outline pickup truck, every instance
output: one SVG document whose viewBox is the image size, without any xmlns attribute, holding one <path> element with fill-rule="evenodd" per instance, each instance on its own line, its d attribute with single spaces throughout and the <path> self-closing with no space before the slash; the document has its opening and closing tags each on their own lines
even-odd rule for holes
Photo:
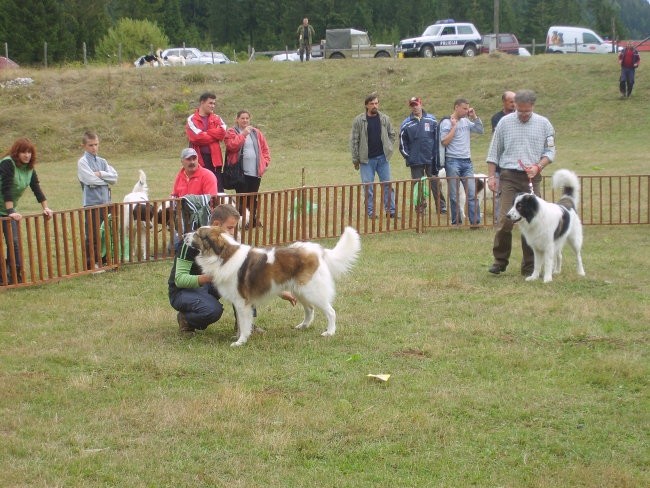
<svg viewBox="0 0 650 488">
<path fill-rule="evenodd" d="M 324 57 L 331 59 L 342 59 L 347 57 L 356 58 L 371 58 L 392 57 L 395 53 L 394 45 L 388 44 L 382 44 L 372 45 L 367 32 L 349 28 L 343 29 L 327 29 L 324 50 Z"/>
</svg>

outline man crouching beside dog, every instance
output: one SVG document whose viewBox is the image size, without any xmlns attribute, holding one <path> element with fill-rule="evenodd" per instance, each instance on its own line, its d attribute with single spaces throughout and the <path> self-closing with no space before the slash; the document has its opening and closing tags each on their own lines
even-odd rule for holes
<svg viewBox="0 0 650 488">
<path fill-rule="evenodd" d="M 180 332 L 186 335 L 192 334 L 197 330 L 204 330 L 211 324 L 219 320 L 223 312 L 223 306 L 219 300 L 220 295 L 213 285 L 210 277 L 202 272 L 195 259 L 199 251 L 186 245 L 182 239 L 176 244 L 176 250 L 174 262 L 168 282 L 169 288 L 169 298 L 171 306 L 178 311 L 177 318 Z M 220 226 L 231 235 L 235 237 L 240 218 L 240 214 L 234 206 L 226 204 L 221 204 L 214 208 L 210 218 L 211 225 Z M 290 292 L 283 292 L 280 297 L 295 306 L 296 299 Z"/>
<path fill-rule="evenodd" d="M 536 195 L 540 195 L 541 172 L 555 158 L 555 131 L 549 120 L 533 111 L 537 96 L 532 90 L 521 90 L 515 93 L 515 112 L 504 116 L 496 126 L 487 156 L 488 172 L 488 188 L 497 194 L 496 169 L 500 170 L 499 187 L 501 202 L 493 247 L 494 262 L 489 269 L 490 273 L 497 275 L 505 271 L 508 265 L 512 247 L 512 233 L 514 222 L 506 217 L 518 193 L 530 192 L 530 182 Z M 521 240 L 523 256 L 521 266 L 521 275 L 530 276 L 534 269 L 534 253 L 522 235 Z"/>
</svg>

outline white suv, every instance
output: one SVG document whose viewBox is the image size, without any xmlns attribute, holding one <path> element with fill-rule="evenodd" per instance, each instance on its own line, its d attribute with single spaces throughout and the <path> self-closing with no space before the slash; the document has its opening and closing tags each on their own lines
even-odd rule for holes
<svg viewBox="0 0 650 488">
<path fill-rule="evenodd" d="M 421 36 L 400 41 L 400 49 L 403 57 L 431 57 L 441 55 L 462 55 L 468 57 L 473 57 L 481 52 L 481 35 L 472 23 L 457 23 L 452 19 L 438 20 L 435 24 L 427 27 Z"/>
</svg>

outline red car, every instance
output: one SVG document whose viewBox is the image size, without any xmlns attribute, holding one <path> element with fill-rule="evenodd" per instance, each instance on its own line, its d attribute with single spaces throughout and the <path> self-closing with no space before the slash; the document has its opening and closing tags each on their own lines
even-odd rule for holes
<svg viewBox="0 0 650 488">
<path fill-rule="evenodd" d="M 515 35 L 510 33 L 499 33 L 495 47 L 497 51 L 504 52 L 509 54 L 518 55 L 519 53 L 519 42 Z M 491 43 L 493 43 L 495 39 L 495 34 L 487 34 L 482 37 L 482 53 L 489 53 Z"/>
</svg>

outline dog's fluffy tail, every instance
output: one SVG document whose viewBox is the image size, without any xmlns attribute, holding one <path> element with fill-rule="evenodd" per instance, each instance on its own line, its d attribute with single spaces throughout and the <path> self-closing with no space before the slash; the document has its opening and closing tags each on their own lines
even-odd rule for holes
<svg viewBox="0 0 650 488">
<path fill-rule="evenodd" d="M 565 200 L 567 197 L 571 199 L 574 209 L 577 205 L 579 200 L 580 185 L 578 176 L 572 171 L 565 169 L 560 169 L 553 174 L 552 181 L 552 185 L 554 189 L 562 189 L 562 195 L 561 200 Z"/>
<path fill-rule="evenodd" d="M 361 247 L 361 241 L 358 233 L 353 227 L 346 227 L 336 246 L 332 249 L 324 249 L 324 259 L 327 264 L 334 279 L 336 279 L 349 271 L 358 257 Z"/>
<path fill-rule="evenodd" d="M 139 178 L 138 182 L 134 185 L 132 192 L 141 192 L 148 193 L 148 187 L 147 182 L 146 175 L 144 171 L 140 169 L 139 172 Z"/>
</svg>

